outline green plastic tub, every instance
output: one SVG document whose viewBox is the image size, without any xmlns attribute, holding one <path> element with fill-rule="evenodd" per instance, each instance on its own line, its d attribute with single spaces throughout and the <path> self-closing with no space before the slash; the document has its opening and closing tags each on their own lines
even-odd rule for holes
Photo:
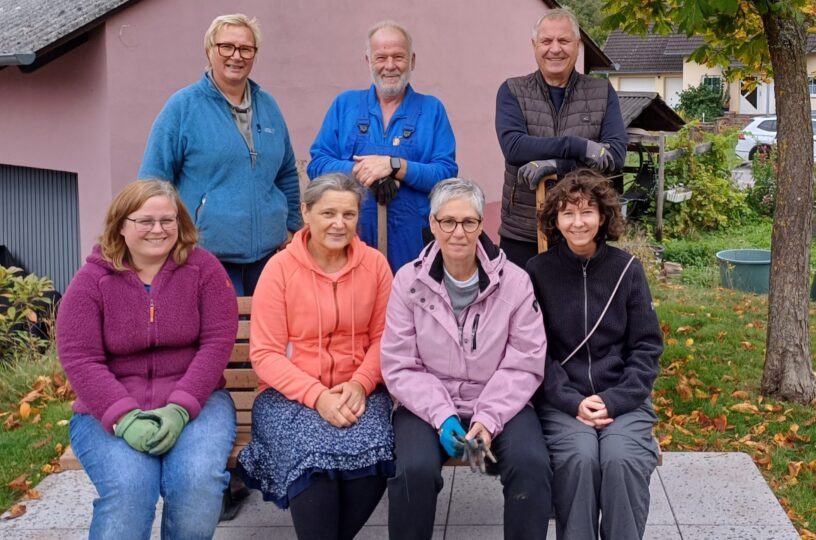
<svg viewBox="0 0 816 540">
<path fill-rule="evenodd" d="M 761 294 L 767 294 L 769 286 L 771 254 L 770 250 L 760 249 L 734 249 L 720 251 L 716 253 L 720 271 L 721 283 L 722 287 Z"/>
</svg>

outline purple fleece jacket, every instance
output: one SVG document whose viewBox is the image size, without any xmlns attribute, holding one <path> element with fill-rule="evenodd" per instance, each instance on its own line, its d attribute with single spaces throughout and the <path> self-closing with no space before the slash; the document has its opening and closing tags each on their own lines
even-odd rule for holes
<svg viewBox="0 0 816 540">
<path fill-rule="evenodd" d="M 171 402 L 183 406 L 195 418 L 210 395 L 225 384 L 223 376 L 237 332 L 237 302 L 231 283 L 224 269 L 214 256 L 200 247 L 192 250 L 186 263 L 179 267 L 170 256 L 156 277 L 149 293 L 133 270 L 117 272 L 101 255 L 97 245 L 70 284 L 61 303 L 57 320 L 57 348 L 60 361 L 77 395 L 73 408 L 75 412 L 93 414 L 110 433 L 114 423 L 124 414 L 136 408 L 147 410 L 164 406 Z"/>
</svg>

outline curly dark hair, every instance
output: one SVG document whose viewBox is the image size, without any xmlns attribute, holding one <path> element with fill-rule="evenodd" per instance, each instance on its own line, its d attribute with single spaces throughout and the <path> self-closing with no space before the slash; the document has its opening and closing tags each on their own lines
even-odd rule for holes
<svg viewBox="0 0 816 540">
<path fill-rule="evenodd" d="M 595 241 L 617 240 L 625 231 L 625 222 L 621 214 L 619 195 L 609 180 L 591 169 L 582 168 L 569 172 L 552 188 L 547 191 L 545 204 L 537 212 L 537 223 L 551 245 L 563 240 L 563 236 L 556 226 L 559 211 L 564 209 L 568 203 L 577 204 L 583 199 L 597 206 L 600 214 L 604 218 Z"/>
</svg>

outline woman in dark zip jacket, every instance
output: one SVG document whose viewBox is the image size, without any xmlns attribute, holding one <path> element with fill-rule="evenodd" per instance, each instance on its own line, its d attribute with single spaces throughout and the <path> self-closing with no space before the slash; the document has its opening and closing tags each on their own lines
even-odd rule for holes
<svg viewBox="0 0 816 540">
<path fill-rule="evenodd" d="M 642 264 L 628 253 L 606 244 L 606 240 L 616 240 L 625 231 L 616 192 L 606 178 L 588 169 L 580 169 L 566 175 L 547 195 L 547 201 L 538 216 L 538 224 L 550 242 L 550 249 L 530 260 L 527 266 L 542 313 L 548 341 L 546 377 L 535 398 L 554 472 L 552 488 L 558 538 L 588 539 L 603 538 L 627 539 L 643 537 L 649 506 L 649 480 L 658 460 L 658 449 L 651 432 L 656 419 L 650 397 L 659 369 L 659 358 L 663 348 L 661 332 Z"/>
</svg>

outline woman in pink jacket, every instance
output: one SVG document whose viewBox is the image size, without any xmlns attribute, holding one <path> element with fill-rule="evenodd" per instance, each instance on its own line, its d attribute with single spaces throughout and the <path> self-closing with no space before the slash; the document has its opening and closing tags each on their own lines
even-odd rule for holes
<svg viewBox="0 0 816 540">
<path fill-rule="evenodd" d="M 550 504 L 550 469 L 548 453 L 537 417 L 529 402 L 544 377 L 546 342 L 542 320 L 529 278 L 523 270 L 506 260 L 505 255 L 482 232 L 484 193 L 474 182 L 453 177 L 438 184 L 430 194 L 430 227 L 435 239 L 414 262 L 401 267 L 394 280 L 381 347 L 383 377 L 390 392 L 401 404 L 394 414 L 396 475 L 389 480 L 389 538 L 432 538 L 437 496 L 442 487 L 441 466 L 448 457 L 462 457 L 465 439 L 478 439 L 495 454 L 505 497 L 504 538 L 533 539 L 546 537 Z"/>
<path fill-rule="evenodd" d="M 253 299 L 251 323 L 250 358 L 260 380 L 260 392 L 253 406 L 252 440 L 239 456 L 239 465 L 249 485 L 262 490 L 264 497 L 282 508 L 290 507 L 298 539 L 352 539 L 363 526 L 385 491 L 385 476 L 393 472 L 393 433 L 390 426 L 391 400 L 380 384 L 380 343 L 392 278 L 386 257 L 357 239 L 356 231 L 364 189 L 343 173 L 331 173 L 313 180 L 303 192 L 301 210 L 305 225 L 282 252 L 275 254 L 262 272 Z"/>
</svg>

